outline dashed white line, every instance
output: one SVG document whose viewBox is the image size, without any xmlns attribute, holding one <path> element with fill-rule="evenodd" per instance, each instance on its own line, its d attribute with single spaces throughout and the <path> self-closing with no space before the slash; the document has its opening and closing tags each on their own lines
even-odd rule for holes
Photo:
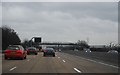
<svg viewBox="0 0 120 75">
<path fill-rule="evenodd" d="M 66 62 L 64 59 L 63 62 Z"/>
<path fill-rule="evenodd" d="M 31 61 L 29 59 L 26 61 Z"/>
<path fill-rule="evenodd" d="M 58 58 L 60 58 L 59 56 Z"/>
<path fill-rule="evenodd" d="M 36 58 L 36 56 L 33 56 L 33 58 Z"/>
<path fill-rule="evenodd" d="M 83 73 L 81 71 L 76 68 L 73 69 L 79 73 Z"/>
<path fill-rule="evenodd" d="M 17 68 L 18 67 L 14 67 L 9 70 L 10 71 L 11 71 Z"/>
</svg>

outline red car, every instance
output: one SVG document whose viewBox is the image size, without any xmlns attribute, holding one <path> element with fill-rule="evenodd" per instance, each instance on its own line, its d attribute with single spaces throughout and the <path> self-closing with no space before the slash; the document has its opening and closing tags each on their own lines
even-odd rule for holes
<svg viewBox="0 0 120 75">
<path fill-rule="evenodd" d="M 20 58 L 23 59 L 21 60 L 26 59 L 27 55 L 27 51 L 25 51 L 23 47 L 20 45 L 10 45 L 12 46 L 8 46 L 8 47 L 4 52 L 4 57 L 5 59 L 12 58 Z"/>
<path fill-rule="evenodd" d="M 34 47 L 31 47 L 27 48 L 27 52 L 28 56 L 29 54 L 33 54 L 37 55 L 38 54 L 38 50 Z"/>
</svg>

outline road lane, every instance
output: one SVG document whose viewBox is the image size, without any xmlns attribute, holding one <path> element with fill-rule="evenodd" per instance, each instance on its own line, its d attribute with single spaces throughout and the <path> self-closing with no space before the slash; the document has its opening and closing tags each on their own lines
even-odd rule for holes
<svg viewBox="0 0 120 75">
<path fill-rule="evenodd" d="M 97 63 L 90 61 L 77 57 L 76 56 L 65 53 L 57 52 L 56 53 L 57 56 L 56 57 L 46 56 L 48 57 L 43 57 L 43 53 L 41 52 L 37 55 L 28 55 L 26 60 L 3 60 L 3 73 L 117 73 L 118 71 L 118 69 L 113 67 L 102 65 L 104 64 Z"/>
<path fill-rule="evenodd" d="M 64 64 L 64 63 L 60 58 L 59 60 L 57 56 L 55 57 L 47 56 L 49 57 L 43 57 L 43 53 L 41 53 L 37 56 L 31 55 L 30 54 L 26 60 L 12 60 L 10 63 L 10 60 L 5 60 L 3 62 L 3 66 L 4 64 L 3 69 L 3 73 L 76 73 L 76 71 L 74 71 L 72 66 L 68 64 Z M 12 71 L 7 71 L 11 68 L 15 66 L 17 66 L 17 68 Z M 6 65 L 10 65 L 11 66 L 6 66 Z M 58 54 L 57 52 L 56 54 Z M 8 63 L 6 62 L 8 61 Z M 5 62 L 7 63 L 4 63 Z"/>
<path fill-rule="evenodd" d="M 9 72 L 9 71 L 12 67 L 19 66 L 26 65 L 26 61 L 29 60 L 31 60 L 32 59 L 33 61 L 33 55 L 31 55 L 26 57 L 28 58 L 24 60 L 16 59 L 12 59 L 4 60 L 3 58 L 2 65 L 2 72 L 5 73 Z"/>
<path fill-rule="evenodd" d="M 64 59 L 70 63 L 72 65 L 78 68 L 79 70 L 80 68 L 83 72 L 84 73 L 118 73 L 118 68 L 112 67 L 111 66 L 98 63 L 84 59 L 78 56 L 73 55 L 65 53 L 59 53 L 59 56 L 63 59 Z"/>
</svg>

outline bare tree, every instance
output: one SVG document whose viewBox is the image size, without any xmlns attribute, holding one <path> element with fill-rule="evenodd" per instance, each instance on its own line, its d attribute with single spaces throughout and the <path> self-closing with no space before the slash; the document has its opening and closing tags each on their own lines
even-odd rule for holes
<svg viewBox="0 0 120 75">
<path fill-rule="evenodd" d="M 21 41 L 18 35 L 15 31 L 16 30 L 12 29 L 9 27 L 5 25 L 3 26 L 2 27 L 2 48 L 5 49 L 10 45 L 19 44 L 21 44 Z"/>
<path fill-rule="evenodd" d="M 89 46 L 87 42 L 83 40 L 78 40 L 77 43 L 78 45 L 85 48 L 89 48 Z"/>
</svg>

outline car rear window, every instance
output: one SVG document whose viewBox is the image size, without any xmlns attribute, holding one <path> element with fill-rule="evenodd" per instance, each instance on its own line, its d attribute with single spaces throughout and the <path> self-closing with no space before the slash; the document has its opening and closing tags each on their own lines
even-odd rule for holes
<svg viewBox="0 0 120 75">
<path fill-rule="evenodd" d="M 35 50 L 37 49 L 33 47 L 29 47 L 31 48 L 28 48 L 28 50 Z"/>
<path fill-rule="evenodd" d="M 51 48 L 50 48 L 45 49 L 48 50 L 55 50 Z"/>
<path fill-rule="evenodd" d="M 10 46 L 6 49 L 13 50 L 18 50 L 21 49 L 17 46 Z"/>
<path fill-rule="evenodd" d="M 35 50 L 35 48 L 29 48 L 31 49 L 27 49 L 30 50 Z"/>
</svg>

